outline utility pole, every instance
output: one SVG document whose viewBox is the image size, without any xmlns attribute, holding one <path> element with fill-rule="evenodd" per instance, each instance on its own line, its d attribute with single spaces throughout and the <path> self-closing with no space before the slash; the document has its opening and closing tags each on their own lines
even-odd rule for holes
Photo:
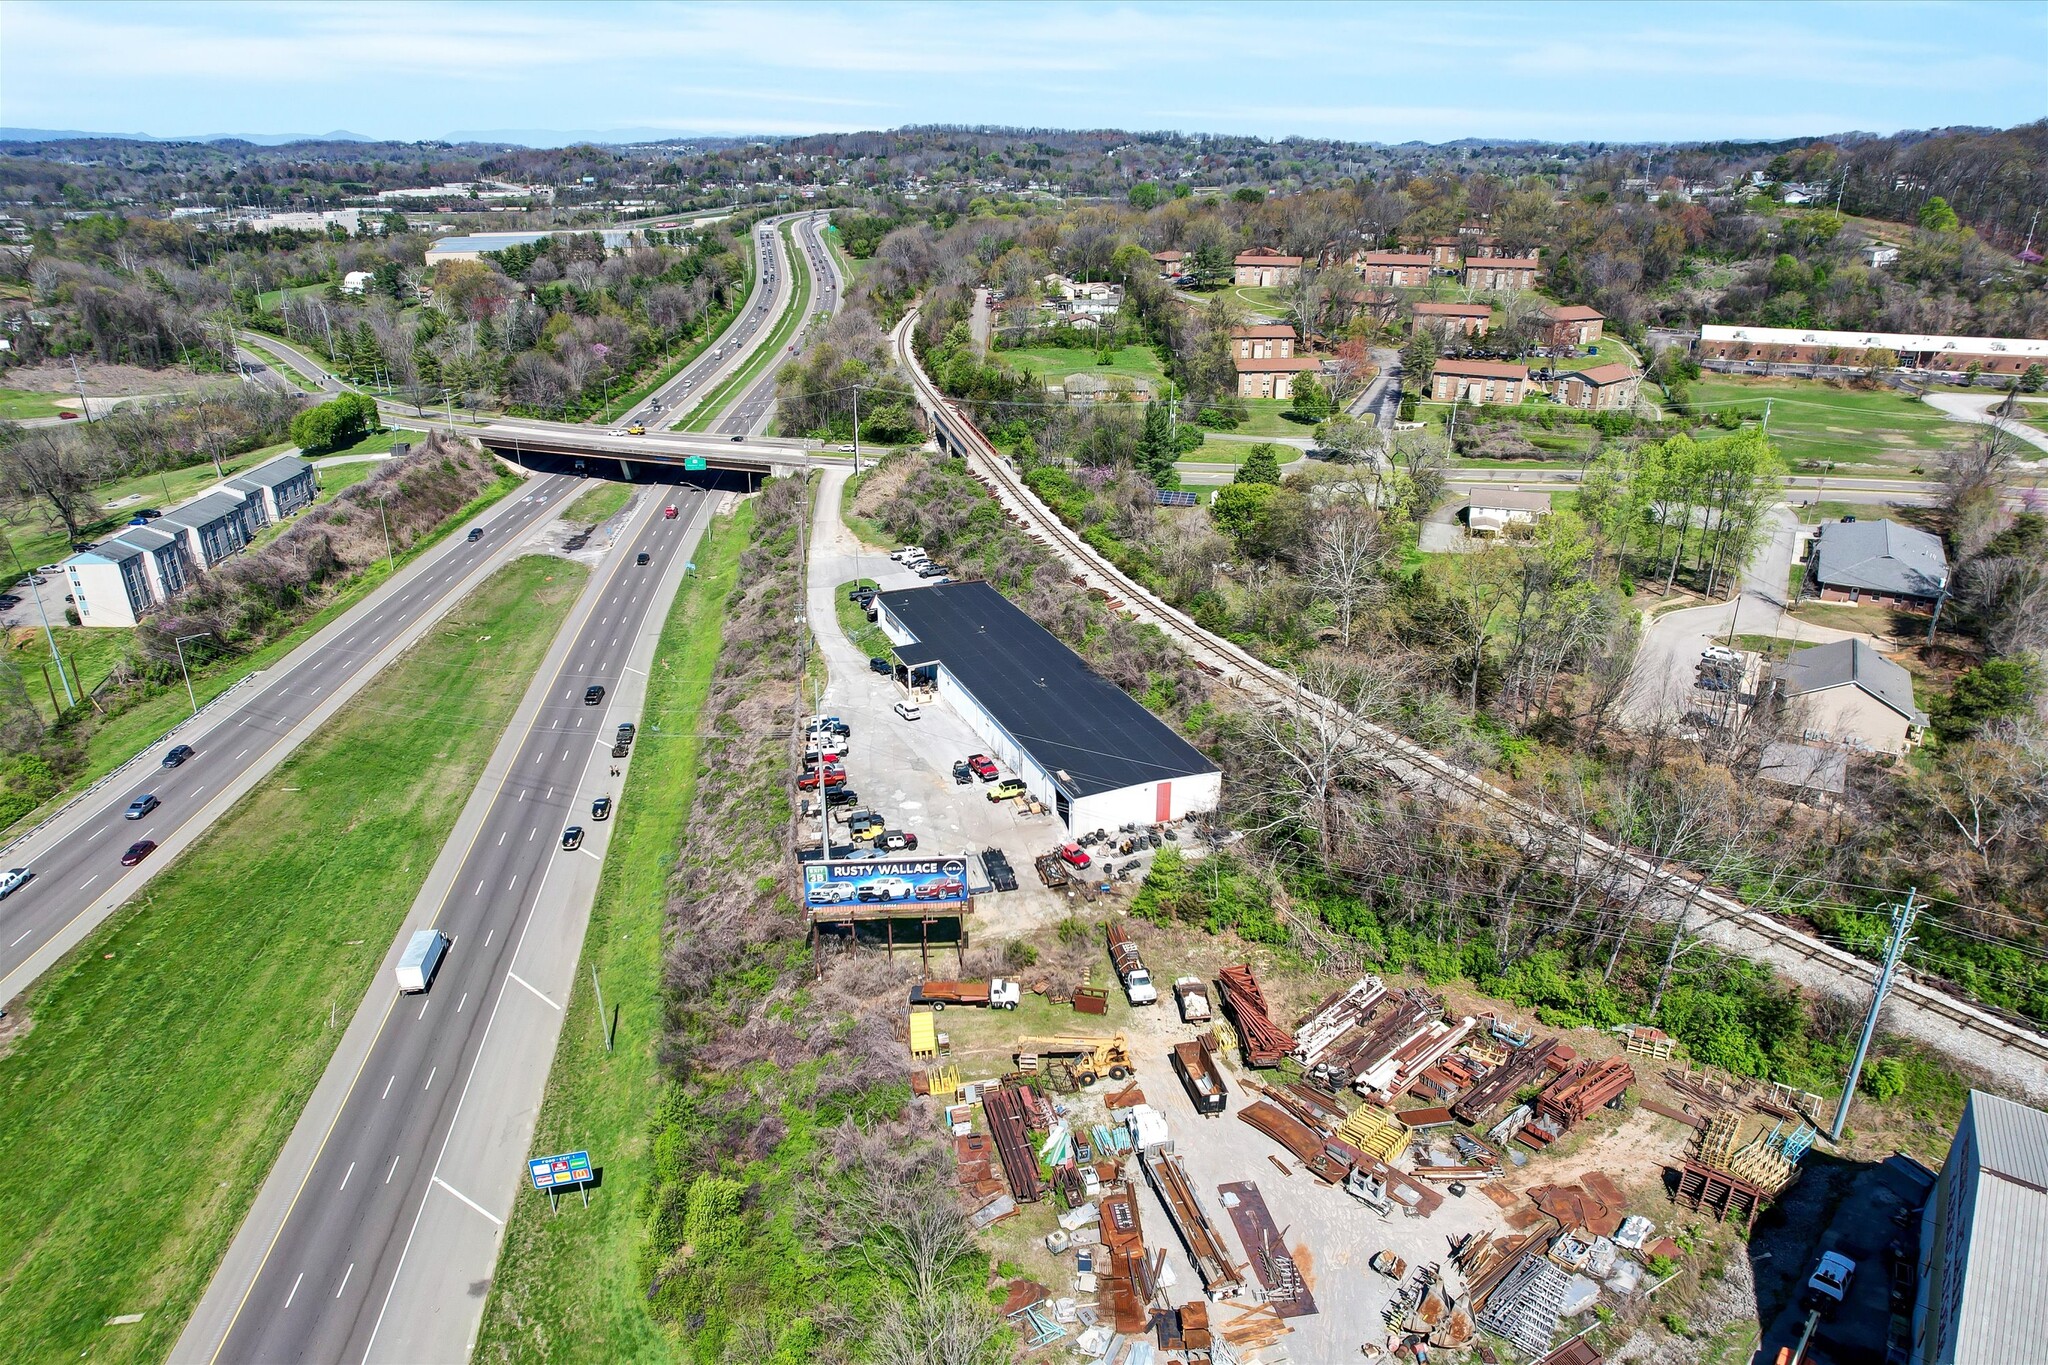
<svg viewBox="0 0 2048 1365">
<path fill-rule="evenodd" d="M 31 574 L 24 565 L 10 537 L 0 537 L 5 540 L 10 556 L 14 561 L 16 569 L 25 577 L 29 578 L 29 592 L 36 600 L 39 613 L 53 661 L 57 662 L 59 678 L 63 685 L 67 708 L 76 704 L 77 699 L 73 696 L 70 682 L 66 674 L 48 617 L 47 608 Z"/>
<path fill-rule="evenodd" d="M 1766 402 L 1766 410 L 1762 424 L 1762 434 L 1768 437 L 1769 424 L 1771 412 L 1772 399 L 1767 397 Z"/>
<path fill-rule="evenodd" d="M 74 376 L 81 402 L 81 412 L 89 425 L 93 419 L 87 398 L 80 368 L 75 356 L 70 360 L 74 371 Z"/>
<path fill-rule="evenodd" d="M 857 384 L 853 389 L 853 475 L 857 476 L 860 472 L 859 421 L 859 398 L 860 388 Z"/>
<path fill-rule="evenodd" d="M 183 677 L 188 689 L 188 699 L 193 716 L 197 713 L 196 695 L 191 682 L 188 668 L 182 654 L 182 645 L 186 642 L 208 637 L 208 631 L 195 634 L 177 638 L 175 645 Z"/>
<path fill-rule="evenodd" d="M 1865 1058 L 1898 964 L 1910 942 L 1910 929 L 1918 913 L 1916 888 L 1912 888 L 1905 904 L 1892 906 L 1892 932 L 1869 1011 L 1851 1063 L 1829 1136 L 1831 1141 L 1839 1142 Z"/>
<path fill-rule="evenodd" d="M 395 570 L 395 561 L 393 557 L 388 528 L 388 495 L 380 499 L 380 521 L 387 547 L 387 568 Z"/>
</svg>

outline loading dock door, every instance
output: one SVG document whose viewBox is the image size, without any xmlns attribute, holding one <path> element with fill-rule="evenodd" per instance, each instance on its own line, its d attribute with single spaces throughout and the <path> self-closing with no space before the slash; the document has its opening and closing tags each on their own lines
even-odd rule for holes
<svg viewBox="0 0 2048 1365">
<path fill-rule="evenodd" d="M 1162 781 L 1156 785 L 1155 823 L 1168 823 L 1171 819 L 1171 781 Z"/>
<path fill-rule="evenodd" d="M 1055 787 L 1055 803 L 1056 813 L 1063 825 L 1071 829 L 1071 800 L 1067 793 L 1062 789 Z"/>
</svg>

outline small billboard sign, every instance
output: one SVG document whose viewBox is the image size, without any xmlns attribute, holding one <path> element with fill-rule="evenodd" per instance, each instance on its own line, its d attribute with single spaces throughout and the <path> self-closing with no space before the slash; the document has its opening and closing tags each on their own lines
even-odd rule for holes
<svg viewBox="0 0 2048 1365">
<path fill-rule="evenodd" d="M 853 859 L 811 862 L 804 865 L 804 891 L 806 907 L 813 910 L 840 908 L 960 908 L 968 904 L 967 863 L 963 856 L 929 858 Z"/>
<path fill-rule="evenodd" d="M 539 1190 L 550 1190 L 564 1186 L 585 1184 L 593 1179 L 590 1157 L 587 1150 L 569 1153 L 529 1159 L 529 1173 L 534 1187 Z"/>
</svg>

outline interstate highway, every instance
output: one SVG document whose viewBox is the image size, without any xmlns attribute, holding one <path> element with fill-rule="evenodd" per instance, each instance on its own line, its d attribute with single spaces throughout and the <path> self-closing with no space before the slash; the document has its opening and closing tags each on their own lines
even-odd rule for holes
<svg viewBox="0 0 2048 1365">
<path fill-rule="evenodd" d="M 610 749 L 618 722 L 636 720 L 654 643 L 692 545 L 717 494 L 656 485 L 586 589 L 491 762 L 290 1141 L 171 1359 L 249 1362 L 461 1359 L 480 1316 L 502 1226 L 519 1184 L 610 826 L 589 819 L 591 798 L 620 793 Z M 438 927 L 454 941 L 428 993 L 400 996 L 389 966 L 412 928 Z M 563 851 L 559 838 L 570 823 L 589 831 L 583 850 Z M 605 685 L 603 705 L 585 705 L 585 688 Z M 681 509 L 674 521 L 658 513 L 670 501 Z"/>
<path fill-rule="evenodd" d="M 778 373 L 784 360 L 796 354 L 802 347 L 817 319 L 808 317 L 801 320 L 783 356 L 772 357 L 743 393 L 733 399 L 712 429 L 724 437 L 756 435 L 765 430 L 774 411 Z M 807 259 L 802 268 L 810 270 L 814 290 L 809 311 L 825 319 L 837 313 L 842 302 L 835 266 L 830 262 L 821 237 L 818 215 L 806 214 L 798 219 L 794 232 L 798 248 Z M 788 286 L 792 296 L 796 288 L 795 262 L 788 272 Z M 794 300 L 778 294 L 777 317 Z"/>
<path fill-rule="evenodd" d="M 584 481 L 564 476 L 537 477 L 472 523 L 486 528 L 482 540 L 469 542 L 461 528 L 274 666 L 222 696 L 170 737 L 146 750 L 87 795 L 0 852 L 0 868 L 28 866 L 36 878 L 0 903 L 0 1001 L 11 999 L 144 885 L 415 638 L 514 552 L 514 546 Z M 119 865 L 124 849 L 139 839 L 154 839 L 160 847 L 134 869 Z M 134 797 L 155 794 L 163 804 L 142 820 L 125 820 L 122 813 Z M 197 753 L 176 769 L 161 769 L 162 755 L 176 742 L 192 745 Z"/>
</svg>

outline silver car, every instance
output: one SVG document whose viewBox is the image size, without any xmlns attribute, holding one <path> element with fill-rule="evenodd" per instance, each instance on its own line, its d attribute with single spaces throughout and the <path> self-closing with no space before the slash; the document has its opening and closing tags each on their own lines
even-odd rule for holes
<svg viewBox="0 0 2048 1365">
<path fill-rule="evenodd" d="M 35 874 L 31 869 L 24 867 L 17 867 L 6 870 L 0 877 L 0 901 L 5 899 L 32 879 Z"/>
</svg>

